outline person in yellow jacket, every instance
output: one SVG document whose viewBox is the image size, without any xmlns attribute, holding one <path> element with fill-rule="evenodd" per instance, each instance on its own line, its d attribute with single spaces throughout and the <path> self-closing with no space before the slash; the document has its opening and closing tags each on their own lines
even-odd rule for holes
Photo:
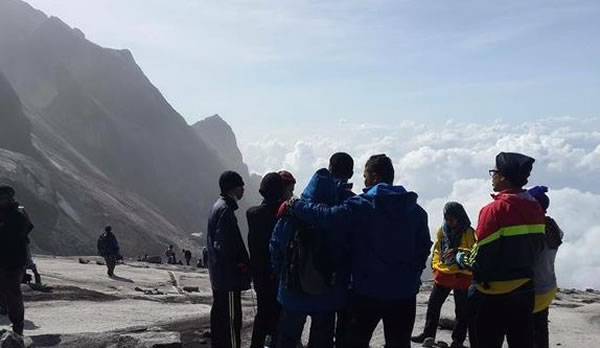
<svg viewBox="0 0 600 348">
<path fill-rule="evenodd" d="M 420 335 L 412 337 L 412 342 L 423 343 L 423 347 L 434 346 L 436 333 L 442 306 L 452 290 L 454 295 L 455 303 L 456 324 L 452 336 L 453 341 L 451 347 L 463 347 L 470 324 L 470 317 L 467 302 L 467 292 L 472 280 L 472 274 L 470 270 L 462 269 L 457 265 L 455 258 L 457 251 L 470 252 L 475 243 L 475 232 L 471 226 L 471 222 L 463 206 L 456 202 L 448 202 L 444 208 L 444 225 L 438 230 L 433 252 L 432 264 L 434 279 L 434 285 L 429 300 L 424 331 Z M 470 342 L 473 335 L 469 334 Z M 474 346 L 473 341 L 470 346 Z"/>
</svg>

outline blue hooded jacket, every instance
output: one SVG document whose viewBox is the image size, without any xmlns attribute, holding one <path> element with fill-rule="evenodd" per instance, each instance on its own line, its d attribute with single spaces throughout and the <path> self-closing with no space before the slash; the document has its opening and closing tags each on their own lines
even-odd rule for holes
<svg viewBox="0 0 600 348">
<path fill-rule="evenodd" d="M 325 230 L 349 234 L 350 241 L 352 288 L 354 293 L 382 300 L 395 300 L 410 299 L 418 293 L 421 283 L 420 279 L 432 246 L 427 219 L 427 214 L 417 203 L 417 193 L 407 192 L 403 187 L 381 183 L 368 189 L 362 194 L 346 200 L 343 204 L 333 207 L 328 207 L 304 200 L 297 201 L 291 209 L 290 214 L 304 222 Z"/>
<path fill-rule="evenodd" d="M 343 309 L 347 301 L 350 273 L 350 261 L 348 235 L 340 232 L 318 230 L 317 233 L 323 233 L 333 261 L 336 274 L 336 282 L 329 292 L 321 295 L 307 295 L 288 290 L 285 286 L 284 281 L 279 281 L 278 300 L 285 309 L 309 313 L 333 311 Z M 350 190 L 348 184 L 335 180 L 327 169 L 321 169 L 314 174 L 302 195 L 302 199 L 308 202 L 330 206 L 339 204 L 348 198 L 354 195 Z M 286 250 L 290 241 L 294 236 L 296 219 L 290 216 L 285 216 L 280 219 L 275 227 L 270 244 L 271 260 L 274 271 L 281 277 L 283 270 L 287 269 Z"/>
</svg>

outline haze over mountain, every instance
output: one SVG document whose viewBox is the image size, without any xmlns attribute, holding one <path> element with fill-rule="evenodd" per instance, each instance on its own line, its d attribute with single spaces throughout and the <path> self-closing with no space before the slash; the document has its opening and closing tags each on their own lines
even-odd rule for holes
<svg viewBox="0 0 600 348">
<path fill-rule="evenodd" d="M 129 255 L 161 252 L 167 243 L 190 247 L 194 244 L 190 234 L 203 231 L 209 210 L 218 193 L 217 177 L 224 169 L 239 170 L 251 186 L 256 180 L 250 180 L 247 167 L 243 162 L 231 128 L 219 117 L 213 117 L 192 127 L 171 106 L 140 69 L 129 51 L 103 48 L 87 40 L 81 31 L 70 27 L 57 18 L 49 17 L 20 0 L 0 0 L 0 169 L 0 182 L 9 182 L 17 188 L 19 200 L 26 206 L 36 225 L 32 238 L 35 251 L 59 254 L 90 254 L 95 252 L 95 241 L 103 226 L 111 223 L 122 243 L 122 250 Z M 248 189 L 247 204 L 257 200 L 251 195 L 257 189 Z"/>
</svg>

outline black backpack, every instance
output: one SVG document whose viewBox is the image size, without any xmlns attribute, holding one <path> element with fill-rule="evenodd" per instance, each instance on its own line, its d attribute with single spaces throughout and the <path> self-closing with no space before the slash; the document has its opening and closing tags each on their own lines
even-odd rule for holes
<svg viewBox="0 0 600 348">
<path fill-rule="evenodd" d="M 296 220 L 293 225 L 294 229 L 293 235 L 288 244 L 286 252 L 287 260 L 287 267 L 285 270 L 286 288 L 293 291 L 310 295 L 318 295 L 328 292 L 335 284 L 335 271 L 333 265 L 333 261 L 327 247 L 327 243 L 323 232 L 319 231 Z"/>
</svg>

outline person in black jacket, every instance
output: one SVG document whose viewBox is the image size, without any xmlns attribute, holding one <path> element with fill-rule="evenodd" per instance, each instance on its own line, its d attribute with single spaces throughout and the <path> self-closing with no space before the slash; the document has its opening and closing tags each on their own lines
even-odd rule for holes
<svg viewBox="0 0 600 348">
<path fill-rule="evenodd" d="M 115 235 L 113 234 L 111 226 L 106 226 L 103 234 L 99 238 L 97 242 L 97 247 L 99 255 L 104 258 L 107 268 L 107 274 L 109 277 L 113 277 L 115 268 L 117 263 L 120 258 L 121 260 L 119 245 Z"/>
<path fill-rule="evenodd" d="M 15 191 L 12 187 L 5 185 L 0 185 L 0 301 L 5 308 L 12 324 L 13 332 L 19 335 L 23 335 L 24 325 L 24 307 L 22 294 L 20 285 L 24 275 L 26 266 L 28 262 L 28 256 L 29 234 L 33 228 L 32 224 L 23 208 L 14 199 Z"/>
<path fill-rule="evenodd" d="M 277 173 L 273 172 L 265 175 L 261 182 L 259 193 L 265 198 L 260 205 L 250 208 L 247 212 L 247 217 L 249 229 L 248 238 L 250 253 L 250 267 L 257 298 L 257 312 L 254 323 L 250 348 L 264 348 L 266 336 L 271 336 L 271 341 L 274 342 L 280 311 L 280 307 L 277 301 L 277 291 L 278 285 L 270 265 L 269 243 L 277 218 L 277 212 L 282 202 L 284 186 L 282 177 Z"/>
<path fill-rule="evenodd" d="M 243 241 L 235 214 L 238 207 L 237 203 L 244 195 L 244 183 L 242 178 L 238 173 L 231 171 L 226 171 L 219 177 L 219 183 L 221 195 L 214 205 L 208 221 L 207 240 L 209 272 L 213 296 L 213 302 L 210 315 L 212 348 L 239 348 L 241 343 L 240 333 L 242 321 L 241 292 L 250 288 L 249 268 L 249 256 Z"/>
</svg>

